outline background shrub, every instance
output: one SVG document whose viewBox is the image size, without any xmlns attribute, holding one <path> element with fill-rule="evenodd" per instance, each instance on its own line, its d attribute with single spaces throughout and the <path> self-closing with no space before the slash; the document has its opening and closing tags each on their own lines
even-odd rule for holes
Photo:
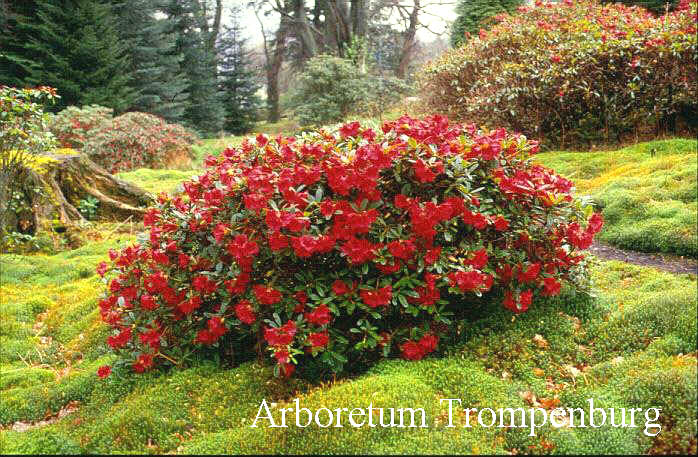
<svg viewBox="0 0 698 457">
<path fill-rule="evenodd" d="M 518 8 L 519 14 L 505 17 L 488 32 L 471 39 L 463 46 L 447 53 L 426 67 L 420 79 L 427 110 L 491 126 L 502 126 L 543 140 L 546 144 L 561 146 L 573 144 L 587 145 L 599 142 L 613 143 L 663 132 L 696 131 L 697 93 L 696 3 L 684 4 L 674 12 L 658 17 L 644 9 L 617 4 L 599 5 L 596 1 L 569 1 Z"/>
<path fill-rule="evenodd" d="M 49 125 L 49 129 L 59 141 L 61 147 L 65 148 L 82 149 L 93 130 L 101 128 L 111 120 L 113 116 L 113 110 L 99 105 L 90 105 L 81 107 L 71 106 L 52 116 Z"/>
<path fill-rule="evenodd" d="M 603 222 L 594 214 L 585 228 L 581 228 L 592 209 L 571 197 L 571 182 L 530 161 L 538 143 L 500 130 L 485 133 L 472 126 L 450 125 L 445 118 L 436 116 L 422 121 L 405 117 L 383 125 L 382 133 L 361 127 L 358 122 L 344 125 L 336 132 L 319 131 L 288 138 L 269 139 L 263 135 L 206 160 L 207 172 L 183 186 L 188 200 L 161 195 L 158 206 L 149 210 L 144 220 L 151 232 L 140 243 L 109 254 L 113 265 L 99 264 L 98 273 L 112 272 L 105 297 L 99 304 L 102 317 L 113 329 L 107 343 L 123 355 L 119 363 L 141 373 L 160 363 L 184 364 L 197 351 L 243 360 L 266 351 L 277 361 L 276 373 L 289 375 L 298 362 L 309 376 L 358 369 L 393 353 L 414 361 L 437 349 L 440 339 L 448 336 L 453 324 L 478 307 L 496 302 L 516 313 L 526 311 L 534 297 L 557 295 L 564 280 L 583 287 L 585 281 L 583 256 L 575 250 L 587 248 Z"/>
<path fill-rule="evenodd" d="M 149 168 L 161 168 L 188 164 L 193 154 L 191 146 L 197 139 L 196 134 L 189 130 L 177 124 L 169 124 L 163 119 L 147 113 L 131 112 L 114 118 L 110 120 L 91 132 L 84 146 L 84 151 L 90 155 L 92 159 L 113 173 L 144 167 Z"/>
<path fill-rule="evenodd" d="M 320 55 L 309 60 L 304 71 L 298 78 L 298 86 L 291 102 L 301 125 L 318 125 L 342 121 L 348 116 L 354 114 L 367 114 L 371 116 L 378 116 L 390 106 L 398 102 L 402 96 L 409 91 L 409 86 L 399 78 L 382 76 L 363 73 L 351 60 L 325 55 Z"/>
</svg>

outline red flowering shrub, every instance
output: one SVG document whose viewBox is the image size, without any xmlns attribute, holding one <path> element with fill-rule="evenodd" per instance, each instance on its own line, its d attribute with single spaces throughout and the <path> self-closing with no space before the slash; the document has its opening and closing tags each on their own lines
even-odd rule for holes
<svg viewBox="0 0 698 457">
<path fill-rule="evenodd" d="M 112 265 L 101 264 L 97 271 L 107 275 L 108 290 L 99 304 L 103 320 L 114 328 L 108 342 L 136 372 L 161 364 L 181 364 L 190 354 L 210 346 L 236 344 L 237 350 L 249 354 L 263 350 L 276 360 L 280 374 L 290 375 L 297 364 L 312 364 L 339 373 L 346 363 L 365 363 L 393 353 L 414 361 L 436 350 L 454 319 L 461 319 L 470 297 L 481 296 L 516 313 L 525 312 L 535 297 L 557 295 L 563 282 L 575 283 L 584 273 L 581 250 L 588 247 L 603 221 L 571 196 L 571 182 L 530 161 L 538 143 L 498 130 L 483 133 L 472 126 L 453 125 L 438 115 L 421 121 L 406 117 L 384 124 L 380 133 L 351 122 L 334 133 L 322 131 L 291 137 L 270 139 L 262 135 L 216 157 L 206 158 L 207 172 L 184 185 L 186 196 L 174 198 L 161 194 L 156 207 L 149 209 L 143 221 L 151 231 L 137 244 L 110 254 Z"/>
<path fill-rule="evenodd" d="M 188 164 L 192 156 L 192 145 L 197 139 L 196 135 L 191 131 L 177 124 L 169 124 L 164 119 L 150 114 L 137 112 L 130 112 L 112 119 L 104 124 L 99 128 L 91 131 L 84 144 L 84 151 L 90 155 L 91 159 L 113 173 L 144 167 L 149 168 L 157 168 L 177 166 Z"/>
<path fill-rule="evenodd" d="M 595 142 L 614 143 L 665 132 L 696 132 L 698 128 L 698 51 L 696 35 L 696 0 L 681 0 L 675 11 L 659 17 L 641 8 L 612 3 L 601 5 L 591 0 L 569 0 L 547 3 L 538 0 L 534 6 L 521 6 L 516 14 L 498 16 L 499 23 L 490 30 L 468 40 L 463 46 L 449 51 L 425 67 L 420 79 L 426 111 L 444 113 L 455 119 L 462 119 L 482 125 L 500 126 L 538 138 L 551 146 L 588 145 Z"/>
<path fill-rule="evenodd" d="M 94 130 L 102 127 L 112 119 L 113 115 L 113 109 L 97 105 L 90 105 L 81 107 L 71 106 L 52 116 L 49 125 L 49 130 L 56 136 L 62 148 L 82 149 Z"/>
</svg>

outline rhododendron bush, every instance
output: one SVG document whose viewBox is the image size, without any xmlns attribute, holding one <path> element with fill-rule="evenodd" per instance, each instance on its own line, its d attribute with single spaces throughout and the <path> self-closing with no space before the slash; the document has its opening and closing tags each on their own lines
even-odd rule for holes
<svg viewBox="0 0 698 457">
<path fill-rule="evenodd" d="M 681 0 L 675 11 L 659 17 L 641 8 L 612 3 L 603 5 L 587 0 L 566 0 L 562 2 L 544 3 L 539 0 L 533 6 L 521 6 L 515 14 L 498 16 L 499 23 L 490 30 L 471 38 L 460 48 L 449 51 L 426 67 L 420 78 L 426 110 L 491 126 L 501 126 L 540 139 L 547 145 L 562 147 L 573 145 L 588 146 L 597 142 L 614 143 L 667 132 L 698 132 L 698 96 L 696 20 L 696 1 Z"/>
<path fill-rule="evenodd" d="M 233 346 L 237 356 L 266 353 L 276 364 L 278 374 L 289 376 L 298 364 L 334 373 L 393 354 L 415 361 L 437 350 L 476 299 L 520 313 L 533 306 L 536 298 L 557 295 L 564 282 L 574 284 L 584 280 L 584 250 L 603 223 L 590 207 L 572 196 L 572 183 L 530 160 L 538 148 L 537 142 L 501 130 L 479 131 L 473 126 L 451 124 L 441 116 L 419 120 L 406 117 L 382 125 L 382 132 L 362 127 L 358 122 L 346 124 L 333 133 L 323 130 L 294 137 L 268 138 L 262 135 L 206 159 L 207 171 L 184 185 L 185 195 L 176 197 L 160 194 L 157 206 L 148 210 L 144 221 L 150 232 L 137 244 L 110 253 L 111 264 L 101 263 L 97 271 L 106 278 L 107 292 L 99 304 L 103 320 L 114 329 L 107 343 L 122 355 L 121 362 L 139 373 L 159 364 L 184 364 L 194 353 Z"/>
<path fill-rule="evenodd" d="M 91 159 L 101 165 L 112 173 L 144 167 L 149 168 L 161 168 L 188 164 L 193 153 L 191 146 L 198 139 L 195 133 L 178 124 L 170 124 L 158 116 L 139 112 L 129 112 L 101 124 L 99 128 L 91 130 L 84 143 L 84 151 L 89 154 Z"/>
<path fill-rule="evenodd" d="M 82 149 L 94 130 L 102 127 L 110 121 L 113 117 L 113 109 L 97 105 L 90 105 L 81 107 L 70 106 L 51 117 L 48 128 L 55 136 L 63 148 Z"/>
</svg>

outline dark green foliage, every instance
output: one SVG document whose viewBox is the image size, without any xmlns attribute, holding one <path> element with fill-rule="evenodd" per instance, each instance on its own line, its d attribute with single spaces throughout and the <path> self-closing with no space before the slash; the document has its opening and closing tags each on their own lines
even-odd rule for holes
<svg viewBox="0 0 698 457">
<path fill-rule="evenodd" d="M 466 32 L 470 34 L 477 34 L 481 28 L 486 28 L 491 18 L 500 13 L 514 11 L 517 7 L 523 3 L 523 0 L 461 0 L 456 7 L 457 19 L 452 23 L 451 34 L 451 45 L 456 48 L 466 40 Z"/>
<path fill-rule="evenodd" d="M 225 112 L 225 119 L 223 127 L 226 131 L 235 134 L 244 134 L 252 129 L 257 119 L 257 112 L 261 103 L 256 93 L 260 86 L 255 73 L 251 67 L 250 54 L 246 47 L 246 39 L 242 38 L 241 27 L 234 17 L 233 23 L 225 28 L 217 43 L 217 50 L 219 57 L 219 89 Z M 234 9 L 232 15 L 239 14 L 239 9 Z"/>
<path fill-rule="evenodd" d="M 17 87 L 24 87 L 26 79 L 30 73 L 32 58 L 25 48 L 31 34 L 30 24 L 36 19 L 36 2 L 31 0 L 16 2 L 9 0 L 0 0 L 0 85 L 7 85 Z"/>
<path fill-rule="evenodd" d="M 32 37 L 25 47 L 32 59 L 24 83 L 31 85 L 46 85 L 57 88 L 61 98 L 55 106 L 59 110 L 71 105 L 98 104 L 112 108 L 118 112 L 129 108 L 134 93 L 129 86 L 131 75 L 124 70 L 128 65 L 128 57 L 124 45 L 120 42 L 115 19 L 110 5 L 90 0 L 69 0 L 53 1 L 41 0 L 37 2 L 35 22 L 27 25 Z"/>
<path fill-rule="evenodd" d="M 321 125 L 325 123 L 340 122 L 348 116 L 365 114 L 377 117 L 410 89 L 401 79 L 361 73 L 351 60 L 321 54 L 309 60 L 304 71 L 299 77 L 297 89 L 293 97 L 297 116 L 301 125 Z"/>
<path fill-rule="evenodd" d="M 185 103 L 188 97 L 186 90 L 187 80 L 180 67 L 183 56 L 175 50 L 177 36 L 173 29 L 172 22 L 155 15 L 160 11 L 156 2 L 149 0 L 121 0 L 115 4 L 114 11 L 118 18 L 118 28 L 120 37 L 128 52 L 130 60 L 129 70 L 133 73 L 134 78 L 131 85 L 136 93 L 129 110 L 155 114 L 171 122 L 179 122 L 184 114 Z"/>
<path fill-rule="evenodd" d="M 198 0 L 169 0 L 162 10 L 166 13 L 176 35 L 176 53 L 183 55 L 181 69 L 187 80 L 187 90 L 189 97 L 186 103 L 183 118 L 186 125 L 194 128 L 206 136 L 219 132 L 223 126 L 224 110 L 223 105 L 218 93 L 217 76 L 217 58 L 215 54 L 215 49 L 209 48 L 208 41 L 210 34 L 208 20 Z"/>
<path fill-rule="evenodd" d="M 616 2 L 625 4 L 631 6 L 639 6 L 649 10 L 657 14 L 663 14 L 667 11 L 667 7 L 671 12 L 679 4 L 679 0 L 612 0 L 612 2 Z M 606 0 L 603 2 L 607 3 L 611 2 L 611 0 Z"/>
</svg>

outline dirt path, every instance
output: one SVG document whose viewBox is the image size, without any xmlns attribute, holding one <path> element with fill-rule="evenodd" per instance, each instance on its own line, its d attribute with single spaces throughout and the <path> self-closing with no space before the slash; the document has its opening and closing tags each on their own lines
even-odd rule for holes
<svg viewBox="0 0 698 457">
<path fill-rule="evenodd" d="M 635 251 L 625 250 L 605 244 L 596 242 L 589 248 L 589 252 L 602 259 L 607 260 L 618 260 L 637 265 L 653 267 L 674 273 L 698 274 L 698 262 L 692 259 L 667 254 L 649 253 L 644 253 Z"/>
</svg>

